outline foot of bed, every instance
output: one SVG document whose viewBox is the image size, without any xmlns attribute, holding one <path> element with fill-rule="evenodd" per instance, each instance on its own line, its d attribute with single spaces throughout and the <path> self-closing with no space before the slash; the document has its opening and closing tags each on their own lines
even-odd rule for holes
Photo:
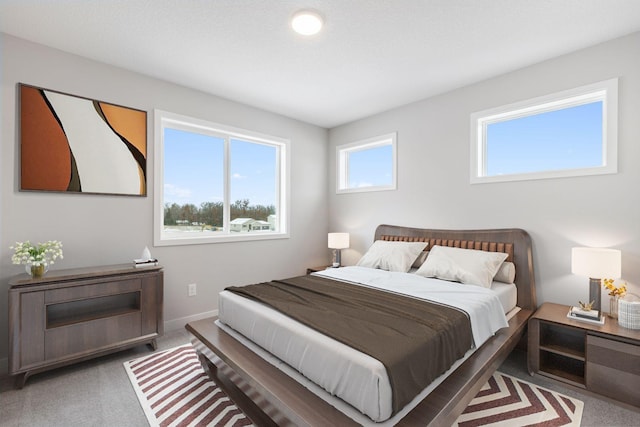
<svg viewBox="0 0 640 427">
<path fill-rule="evenodd" d="M 257 406 L 254 402 L 247 398 L 246 394 L 239 389 L 230 379 L 220 372 L 219 368 L 204 355 L 197 350 L 198 357 L 203 368 L 207 374 L 229 397 L 256 426 L 277 427 L 278 425 Z"/>
</svg>

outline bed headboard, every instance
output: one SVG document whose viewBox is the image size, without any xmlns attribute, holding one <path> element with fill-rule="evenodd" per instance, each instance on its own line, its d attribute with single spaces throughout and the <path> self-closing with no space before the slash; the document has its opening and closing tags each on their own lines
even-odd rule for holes
<svg viewBox="0 0 640 427">
<path fill-rule="evenodd" d="M 518 307 L 533 310 L 537 309 L 535 281 L 533 263 L 531 238 L 527 232 L 521 229 L 454 230 L 423 229 L 382 224 L 378 226 L 376 230 L 374 240 L 421 241 L 429 242 L 429 247 L 436 245 L 457 247 L 495 252 L 504 252 L 508 254 L 507 260 L 513 262 L 516 267 L 516 282 L 518 297 Z"/>
</svg>

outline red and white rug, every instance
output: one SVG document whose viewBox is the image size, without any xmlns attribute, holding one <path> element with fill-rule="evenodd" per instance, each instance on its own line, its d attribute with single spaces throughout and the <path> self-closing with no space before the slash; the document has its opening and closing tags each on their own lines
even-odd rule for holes
<svg viewBox="0 0 640 427">
<path fill-rule="evenodd" d="M 584 403 L 581 401 L 499 372 L 495 372 L 458 419 L 455 425 L 461 427 L 490 426 L 580 426 Z"/>
<path fill-rule="evenodd" d="M 228 427 L 251 426 L 251 422 L 216 384 L 205 373 L 192 346 L 186 345 L 123 363 L 143 409 L 151 426 L 213 426 Z M 496 372 L 480 391 L 454 425 L 462 427 L 485 426 L 580 426 L 584 402 L 501 373 Z"/>
<path fill-rule="evenodd" d="M 220 426 L 229 427 L 252 426 L 251 422 L 217 385 L 212 381 L 204 371 L 193 347 L 190 344 L 159 352 L 124 363 L 125 369 L 135 390 L 140 403 L 151 426 L 170 427 Z"/>
</svg>

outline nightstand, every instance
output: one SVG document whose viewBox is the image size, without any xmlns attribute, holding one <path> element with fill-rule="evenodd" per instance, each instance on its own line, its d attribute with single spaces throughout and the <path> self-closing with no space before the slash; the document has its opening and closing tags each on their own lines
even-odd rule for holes
<svg viewBox="0 0 640 427">
<path fill-rule="evenodd" d="M 616 319 L 606 318 L 604 325 L 591 324 L 567 318 L 569 306 L 550 303 L 544 303 L 528 321 L 528 368 L 531 375 L 537 373 L 574 386 L 640 407 L 640 334 L 640 330 L 625 329 L 619 326 Z"/>
<path fill-rule="evenodd" d="M 324 266 L 311 267 L 307 268 L 306 273 L 306 274 L 310 274 L 316 272 L 326 270 L 326 269 L 331 267 L 331 265 L 322 265 Z"/>
</svg>

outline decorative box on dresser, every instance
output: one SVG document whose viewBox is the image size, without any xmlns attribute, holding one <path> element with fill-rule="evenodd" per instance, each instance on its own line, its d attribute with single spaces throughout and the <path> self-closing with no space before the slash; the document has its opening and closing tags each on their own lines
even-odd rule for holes
<svg viewBox="0 0 640 427">
<path fill-rule="evenodd" d="M 537 373 L 640 408 L 640 331 L 620 327 L 616 319 L 606 318 L 604 325 L 580 321 L 567 318 L 568 306 L 549 303 L 544 303 L 528 321 L 528 366 L 530 374 Z"/>
<path fill-rule="evenodd" d="M 155 351 L 157 338 L 163 334 L 163 272 L 160 266 L 136 268 L 131 264 L 116 265 L 51 271 L 43 277 L 33 279 L 25 274 L 13 277 L 9 282 L 9 375 L 16 375 L 16 387 L 22 388 L 29 375 L 143 344 L 149 344 Z"/>
</svg>

